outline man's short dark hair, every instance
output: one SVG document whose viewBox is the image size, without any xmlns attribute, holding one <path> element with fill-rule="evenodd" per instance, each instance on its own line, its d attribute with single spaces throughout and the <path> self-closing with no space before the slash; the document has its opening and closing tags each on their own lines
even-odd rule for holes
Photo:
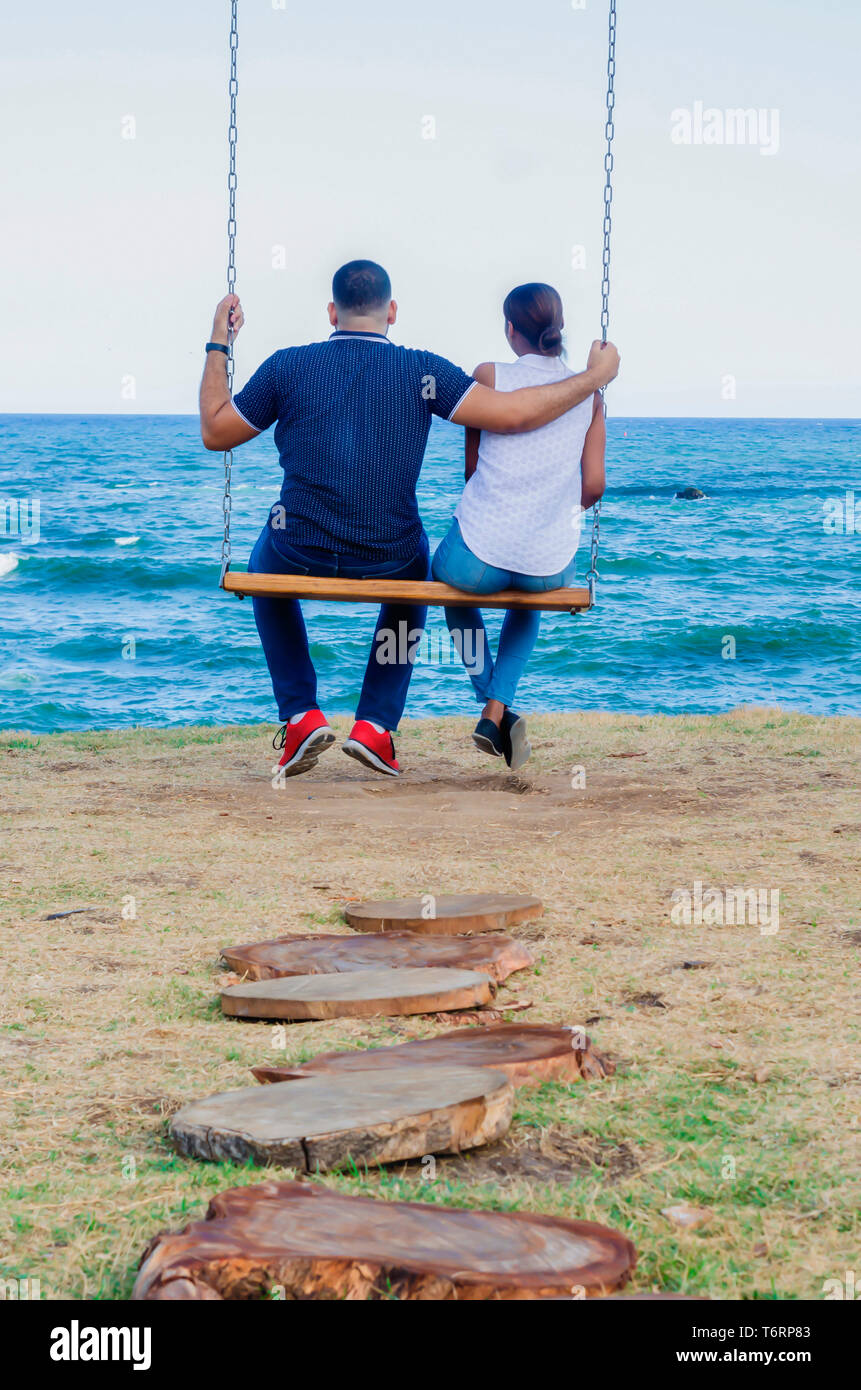
<svg viewBox="0 0 861 1390">
<path fill-rule="evenodd" d="M 339 310 L 356 315 L 379 310 L 391 301 L 392 291 L 390 279 L 386 271 L 378 264 L 369 260 L 354 260 L 342 266 L 333 277 L 332 296 L 334 303 Z"/>
</svg>

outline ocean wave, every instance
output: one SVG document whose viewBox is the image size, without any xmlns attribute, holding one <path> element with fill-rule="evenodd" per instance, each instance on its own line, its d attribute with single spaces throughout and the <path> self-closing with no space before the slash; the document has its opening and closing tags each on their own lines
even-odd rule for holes
<svg viewBox="0 0 861 1390">
<path fill-rule="evenodd" d="M 132 552 L 128 558 L 107 556 L 101 559 L 70 555 L 42 554 L 38 565 L 33 567 L 32 585 L 61 585 L 76 588 L 107 588 L 115 595 L 120 591 L 144 594 L 151 589 L 166 590 L 193 587 L 202 591 L 218 587 L 219 566 L 217 560 L 185 561 L 181 563 L 166 556 L 161 562 L 154 562 Z"/>
<path fill-rule="evenodd" d="M 753 623 L 747 622 L 719 621 L 708 624 L 685 625 L 675 616 L 645 640 L 640 632 L 620 633 L 617 629 L 606 643 L 601 633 L 597 631 L 588 658 L 599 666 L 610 660 L 621 660 L 641 668 L 658 663 L 665 672 L 690 662 L 716 663 L 730 672 L 733 667 L 765 661 L 778 662 L 784 668 L 806 668 L 821 662 L 844 663 L 848 674 L 858 660 L 861 638 L 855 626 L 840 626 L 811 619 L 784 623 L 771 619 Z M 723 654 L 728 637 L 734 639 L 734 658 L 725 658 Z"/>
<path fill-rule="evenodd" d="M 37 672 L 18 667 L 0 668 L 0 689 L 12 691 L 30 688 L 39 684 L 40 678 Z"/>
<path fill-rule="evenodd" d="M 18 567 L 20 558 L 16 553 L 8 552 L 4 554 L 0 554 L 0 578 L 4 577 L 15 571 Z"/>
</svg>

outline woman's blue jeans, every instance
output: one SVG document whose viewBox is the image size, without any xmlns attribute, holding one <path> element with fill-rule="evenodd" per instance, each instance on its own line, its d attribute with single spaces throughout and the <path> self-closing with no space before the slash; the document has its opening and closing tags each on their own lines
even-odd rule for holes
<svg viewBox="0 0 861 1390">
<path fill-rule="evenodd" d="M 388 603 L 381 606 L 355 718 L 375 722 L 394 732 L 404 711 L 417 648 L 426 623 L 426 607 Z M 306 629 L 299 600 L 261 595 L 253 599 L 254 615 L 266 658 L 281 721 L 318 706 L 316 673 L 310 655 Z M 423 581 L 429 577 L 429 546 L 424 534 L 418 551 L 411 559 L 369 563 L 349 554 L 291 546 L 267 521 L 255 545 L 248 566 L 249 573 L 277 573 L 335 578 L 386 578 Z"/>
<path fill-rule="evenodd" d="M 538 610 L 508 610 L 502 625 L 496 658 L 492 659 L 481 611 L 477 608 L 445 607 L 445 617 L 453 641 L 463 660 L 480 703 L 496 700 L 509 707 L 513 705 L 517 688 L 535 644 L 542 616 Z M 451 528 L 435 553 L 432 564 L 433 577 L 456 588 L 479 595 L 510 588 L 537 593 L 571 585 L 575 576 L 574 559 L 561 573 L 542 577 L 507 571 L 485 563 L 471 551 L 464 540 L 457 520 L 453 520 Z"/>
</svg>

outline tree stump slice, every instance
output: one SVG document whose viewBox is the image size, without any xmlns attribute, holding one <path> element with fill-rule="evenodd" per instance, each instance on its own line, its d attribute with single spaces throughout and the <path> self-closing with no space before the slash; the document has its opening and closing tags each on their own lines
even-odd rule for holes
<svg viewBox="0 0 861 1390">
<path fill-rule="evenodd" d="M 132 1294 L 134 1301 L 180 1298 L 264 1299 L 275 1293 L 286 1299 L 515 1300 L 561 1297 L 582 1291 L 591 1298 L 610 1294 L 627 1282 L 636 1263 L 636 1249 L 621 1233 L 591 1222 L 522 1213 L 477 1211 L 340 1194 L 313 1183 L 265 1181 L 253 1186 L 231 1189 L 212 1198 L 205 1219 L 156 1237 L 145 1251 Z"/>
<path fill-rule="evenodd" d="M 378 1048 L 321 1054 L 295 1068 L 264 1065 L 252 1068 L 253 1075 L 262 1083 L 277 1083 L 299 1075 L 384 1069 L 393 1070 L 438 1063 L 449 1065 L 489 1068 L 503 1072 L 515 1086 L 535 1085 L 550 1079 L 565 1081 L 602 1078 L 613 1074 L 616 1065 L 601 1054 L 578 1029 L 552 1025 L 516 1023 L 467 1028 L 429 1038 Z"/>
<path fill-rule="evenodd" d="M 473 1008 L 485 1004 L 495 996 L 495 985 L 489 976 L 478 972 L 439 967 L 407 969 L 381 969 L 290 977 L 249 982 L 225 988 L 221 995 L 222 1011 L 229 1016 L 260 1019 L 321 1020 L 339 1017 L 398 1016 Z"/>
<path fill-rule="evenodd" d="M 434 936 L 402 931 L 375 935 L 285 935 L 270 941 L 225 948 L 220 953 L 229 968 L 253 980 L 363 970 L 376 968 L 443 967 L 476 970 L 490 975 L 498 984 L 514 972 L 533 964 L 535 958 L 525 945 L 509 937 L 492 934 L 468 937 Z"/>
<path fill-rule="evenodd" d="M 423 915 L 428 909 L 431 897 L 395 900 L 373 901 L 347 905 L 344 910 L 345 919 L 352 928 L 363 932 L 408 931 L 437 935 L 466 935 L 501 930 L 539 916 L 543 910 L 542 901 L 533 897 L 498 894 L 472 894 L 468 895 L 438 895 L 433 900 L 434 915 L 430 917 Z"/>
<path fill-rule="evenodd" d="M 186 1106 L 173 1116 L 169 1129 L 176 1148 L 186 1156 L 215 1161 L 273 1163 L 309 1172 L 334 1170 L 349 1164 L 379 1164 L 477 1147 L 504 1135 L 510 1126 L 513 1106 L 513 1087 L 498 1071 L 452 1066 L 416 1066 L 402 1072 L 370 1071 L 302 1077 L 275 1086 L 251 1087 L 220 1093 Z"/>
</svg>

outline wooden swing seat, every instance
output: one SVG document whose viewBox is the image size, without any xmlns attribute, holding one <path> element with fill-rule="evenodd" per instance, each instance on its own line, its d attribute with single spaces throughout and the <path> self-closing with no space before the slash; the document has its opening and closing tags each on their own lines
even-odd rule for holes
<svg viewBox="0 0 861 1390">
<path fill-rule="evenodd" d="M 535 593 L 517 590 L 503 590 L 489 594 L 469 594 L 439 582 L 377 579 L 337 579 L 295 575 L 250 573 L 228 571 L 223 578 L 223 589 L 241 597 L 258 595 L 334 602 L 378 604 L 388 602 L 422 605 L 516 609 L 577 613 L 590 610 L 592 598 L 588 587 L 551 590 Z"/>
</svg>

